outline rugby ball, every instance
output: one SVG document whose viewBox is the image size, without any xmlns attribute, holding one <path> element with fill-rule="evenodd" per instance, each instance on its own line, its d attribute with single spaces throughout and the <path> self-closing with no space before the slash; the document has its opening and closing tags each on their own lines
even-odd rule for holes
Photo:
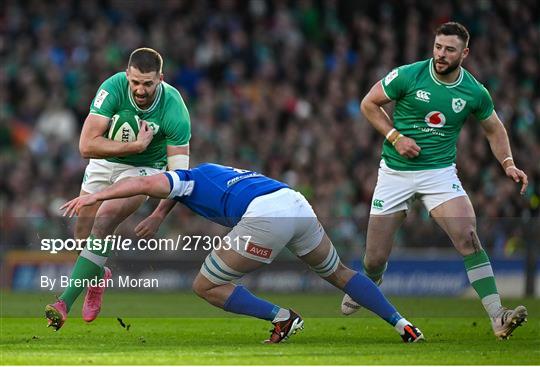
<svg viewBox="0 0 540 367">
<path fill-rule="evenodd" d="M 108 139 L 126 143 L 131 142 L 137 140 L 137 136 L 139 132 L 140 124 L 140 118 L 133 111 L 125 110 L 119 112 L 112 117 L 110 123 L 109 130 L 107 135 Z"/>
</svg>

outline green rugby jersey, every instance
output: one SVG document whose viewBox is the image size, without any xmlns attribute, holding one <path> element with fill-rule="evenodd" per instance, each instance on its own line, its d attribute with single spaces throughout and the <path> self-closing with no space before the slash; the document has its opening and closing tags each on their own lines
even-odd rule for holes
<svg viewBox="0 0 540 367">
<path fill-rule="evenodd" d="M 119 111 L 130 110 L 137 114 L 141 119 L 146 121 L 153 131 L 154 137 L 144 152 L 124 157 L 105 158 L 109 161 L 136 166 L 146 166 L 161 169 L 167 165 L 166 145 L 179 146 L 188 144 L 191 136 L 191 130 L 189 114 L 184 102 L 178 90 L 163 81 L 156 90 L 156 96 L 151 106 L 146 109 L 139 108 L 133 98 L 125 72 L 119 72 L 103 82 L 90 106 L 90 113 L 110 118 Z"/>
<path fill-rule="evenodd" d="M 438 80 L 433 69 L 433 59 L 430 59 L 399 67 L 391 71 L 381 82 L 384 91 L 388 98 L 396 101 L 393 117 L 394 127 L 404 135 L 415 140 L 421 151 L 419 156 L 411 159 L 401 156 L 386 139 L 383 144 L 382 156 L 386 164 L 392 169 L 412 171 L 442 168 L 452 165 L 456 159 L 456 141 L 463 125 L 469 115 L 473 113 L 478 120 L 483 120 L 489 117 L 494 109 L 493 103 L 488 91 L 467 71 L 461 67 L 459 77 L 454 83 L 448 84 Z"/>
</svg>

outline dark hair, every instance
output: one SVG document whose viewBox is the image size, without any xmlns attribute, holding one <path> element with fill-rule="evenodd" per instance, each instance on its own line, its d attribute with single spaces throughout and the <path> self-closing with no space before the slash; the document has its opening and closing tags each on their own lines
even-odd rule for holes
<svg viewBox="0 0 540 367">
<path fill-rule="evenodd" d="M 469 38 L 470 38 L 468 30 L 462 24 L 455 22 L 448 22 L 443 24 L 438 27 L 435 33 L 437 35 L 443 34 L 444 35 L 455 35 L 464 42 L 466 48 L 468 46 Z"/>
<path fill-rule="evenodd" d="M 150 48 L 140 48 L 133 51 L 130 56 L 128 63 L 128 68 L 131 67 L 137 68 L 140 72 L 145 73 L 153 72 L 161 73 L 162 71 L 163 61 L 161 55 L 156 51 Z"/>
</svg>

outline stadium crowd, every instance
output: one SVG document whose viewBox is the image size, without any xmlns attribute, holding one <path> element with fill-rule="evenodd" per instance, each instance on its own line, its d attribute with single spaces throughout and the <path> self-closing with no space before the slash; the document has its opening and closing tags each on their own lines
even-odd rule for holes
<svg viewBox="0 0 540 367">
<path fill-rule="evenodd" d="M 450 19 L 463 23 L 471 31 L 470 54 L 463 65 L 490 90 L 497 111 L 508 130 L 516 162 L 529 176 L 530 186 L 524 197 L 519 196 L 519 188 L 508 178 L 494 158 L 476 120 L 466 124 L 459 139 L 457 168 L 479 216 L 480 234 L 488 248 L 495 246 L 498 254 L 514 251 L 524 233 L 495 229 L 493 223 L 509 223 L 508 228 L 524 228 L 511 223 L 529 223 L 538 217 L 540 199 L 540 5 L 534 0 L 391 1 L 230 1 L 63 1 L 57 2 L 6 0 L 0 15 L 0 52 L 2 59 L 0 98 L 0 139 L 1 143 L 0 174 L 3 244 L 31 244 L 39 231 L 70 231 L 67 226 L 51 226 L 57 220 L 59 203 L 78 194 L 85 164 L 78 151 L 78 136 L 91 101 L 102 80 L 125 68 L 130 51 L 148 45 L 163 54 L 165 80 L 179 89 L 189 108 L 192 123 L 191 166 L 206 160 L 259 171 L 282 180 L 305 194 L 324 223 L 339 219 L 330 234 L 341 249 L 360 248 L 376 178 L 382 138 L 360 113 L 360 102 L 372 84 L 396 66 L 430 57 L 435 26 Z M 428 215 L 417 207 L 411 212 L 399 240 L 402 245 L 419 245 L 426 236 Z M 197 222 L 186 213 L 168 220 L 168 229 L 177 226 L 185 231 L 195 231 Z M 440 238 L 429 243 L 450 245 L 440 230 Z"/>
</svg>

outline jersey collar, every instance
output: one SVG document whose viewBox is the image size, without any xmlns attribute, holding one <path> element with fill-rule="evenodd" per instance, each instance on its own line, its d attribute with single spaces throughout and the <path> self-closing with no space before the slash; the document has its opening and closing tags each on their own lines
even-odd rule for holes
<svg viewBox="0 0 540 367">
<path fill-rule="evenodd" d="M 456 81 L 452 83 L 446 83 L 439 80 L 435 75 L 433 69 L 433 58 L 431 58 L 429 64 L 429 72 L 432 79 L 437 85 L 442 85 L 448 88 L 453 88 L 458 86 L 461 82 L 462 81 L 464 72 L 463 73 L 463 69 L 460 65 L 460 73 Z"/>
<path fill-rule="evenodd" d="M 153 111 L 158 104 L 160 100 L 162 93 L 162 91 L 164 87 L 162 82 L 159 87 L 158 87 L 156 92 L 156 96 L 151 106 L 146 109 L 141 109 L 136 103 L 134 99 L 128 82 L 128 94 L 130 102 L 135 109 L 139 112 L 145 113 L 149 113 Z"/>
</svg>

